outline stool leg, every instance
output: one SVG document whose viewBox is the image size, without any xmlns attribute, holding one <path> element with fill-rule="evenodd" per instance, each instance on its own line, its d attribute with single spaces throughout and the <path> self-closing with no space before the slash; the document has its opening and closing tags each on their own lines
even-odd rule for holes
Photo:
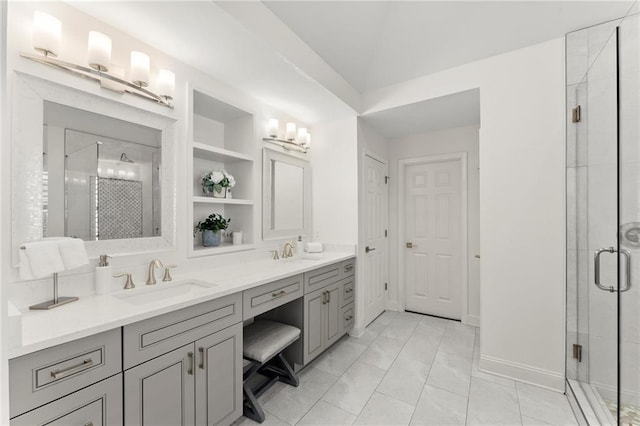
<svg viewBox="0 0 640 426">
<path fill-rule="evenodd" d="M 280 376 L 280 381 L 295 387 L 298 387 L 299 383 L 299 379 L 291 366 L 284 357 L 282 353 L 276 355 L 280 364 L 281 364 L 283 375 Z"/>
<path fill-rule="evenodd" d="M 259 423 L 264 422 L 265 418 L 264 412 L 259 403 L 257 399 L 247 384 L 248 383 L 244 383 L 243 388 L 245 399 L 243 406 L 243 415 Z"/>
</svg>

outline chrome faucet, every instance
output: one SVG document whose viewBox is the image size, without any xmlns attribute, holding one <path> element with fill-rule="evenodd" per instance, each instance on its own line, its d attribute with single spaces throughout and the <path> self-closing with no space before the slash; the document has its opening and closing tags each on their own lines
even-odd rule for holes
<svg viewBox="0 0 640 426">
<path fill-rule="evenodd" d="M 289 258 L 294 256 L 293 251 L 293 246 L 291 242 L 287 242 L 284 246 L 282 256 L 280 257 L 285 258 Z"/>
<path fill-rule="evenodd" d="M 161 261 L 157 259 L 153 259 L 149 264 L 148 275 L 146 282 L 146 285 L 152 285 L 156 284 L 155 272 L 155 268 L 158 267 L 163 267 L 163 265 Z"/>
</svg>

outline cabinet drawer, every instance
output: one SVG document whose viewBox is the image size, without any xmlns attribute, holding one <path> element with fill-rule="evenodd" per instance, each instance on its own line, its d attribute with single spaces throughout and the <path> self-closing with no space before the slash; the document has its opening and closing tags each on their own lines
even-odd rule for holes
<svg viewBox="0 0 640 426">
<path fill-rule="evenodd" d="M 356 262 L 355 258 L 344 261 L 340 263 L 340 278 L 344 278 L 355 275 L 355 262 Z"/>
<path fill-rule="evenodd" d="M 354 305 L 353 303 L 349 305 L 342 308 L 342 314 L 341 318 L 342 330 L 343 334 L 353 327 L 354 323 Z"/>
<path fill-rule="evenodd" d="M 355 286 L 355 280 L 353 275 L 341 281 L 340 306 L 343 307 L 348 304 L 353 302 L 354 298 Z"/>
<path fill-rule="evenodd" d="M 127 369 L 212 333 L 242 321 L 242 315 L 241 292 L 230 295 L 136 323 L 123 327 L 123 337 L 124 351 L 123 356 L 124 368 Z"/>
<path fill-rule="evenodd" d="M 243 319 L 248 319 L 303 296 L 303 275 L 296 276 L 287 278 L 263 285 L 243 292 Z"/>
<path fill-rule="evenodd" d="M 341 263 L 336 263 L 304 273 L 304 292 L 306 294 L 336 282 L 340 279 Z"/>
<path fill-rule="evenodd" d="M 35 352 L 9 361 L 10 381 L 10 416 L 15 416 L 96 382 L 121 372 L 121 333 L 120 328 Z"/>
<path fill-rule="evenodd" d="M 122 393 L 122 373 L 95 384 L 22 415 L 14 418 L 10 422 L 11 426 L 55 425 L 64 426 L 72 425 L 85 426 L 90 424 L 94 426 L 111 425 L 122 425 L 122 408 L 123 404 Z"/>
</svg>

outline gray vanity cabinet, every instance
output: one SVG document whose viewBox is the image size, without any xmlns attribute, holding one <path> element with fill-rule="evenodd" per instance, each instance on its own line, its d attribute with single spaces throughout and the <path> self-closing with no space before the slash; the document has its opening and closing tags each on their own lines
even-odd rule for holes
<svg viewBox="0 0 640 426">
<path fill-rule="evenodd" d="M 196 425 L 230 424 L 242 415 L 242 294 L 235 294 L 129 325 L 124 327 L 124 383 L 125 425 Z"/>
<path fill-rule="evenodd" d="M 194 383 L 194 345 L 190 344 L 160 356 L 124 372 L 124 403 L 125 425 L 145 425 L 149 426 L 164 425 L 179 425 L 186 426 L 195 424 L 194 398 L 195 388 Z"/>
<path fill-rule="evenodd" d="M 60 426 L 111 426 L 122 425 L 122 375 L 118 374 L 95 384 L 12 419 L 11 426 L 55 425 Z"/>
<path fill-rule="evenodd" d="M 337 282 L 310 293 L 304 296 L 304 351 L 303 355 L 304 365 L 309 362 L 340 338 L 342 327 L 340 315 L 340 293 L 341 287 Z"/>
</svg>

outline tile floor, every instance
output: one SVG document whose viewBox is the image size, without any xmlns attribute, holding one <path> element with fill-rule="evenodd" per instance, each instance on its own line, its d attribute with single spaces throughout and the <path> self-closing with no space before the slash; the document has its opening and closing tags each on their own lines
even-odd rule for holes
<svg viewBox="0 0 640 426">
<path fill-rule="evenodd" d="M 369 326 L 361 338 L 345 337 L 311 363 L 300 375 L 300 386 L 296 388 L 278 383 L 260 397 L 260 401 L 266 413 L 265 425 L 347 425 L 351 424 L 372 425 L 577 425 L 576 420 L 565 396 L 561 394 L 478 371 L 479 345 L 478 329 L 453 321 L 415 314 L 386 311 Z M 249 419 L 243 418 L 239 423 L 243 425 L 256 424 Z"/>
</svg>

